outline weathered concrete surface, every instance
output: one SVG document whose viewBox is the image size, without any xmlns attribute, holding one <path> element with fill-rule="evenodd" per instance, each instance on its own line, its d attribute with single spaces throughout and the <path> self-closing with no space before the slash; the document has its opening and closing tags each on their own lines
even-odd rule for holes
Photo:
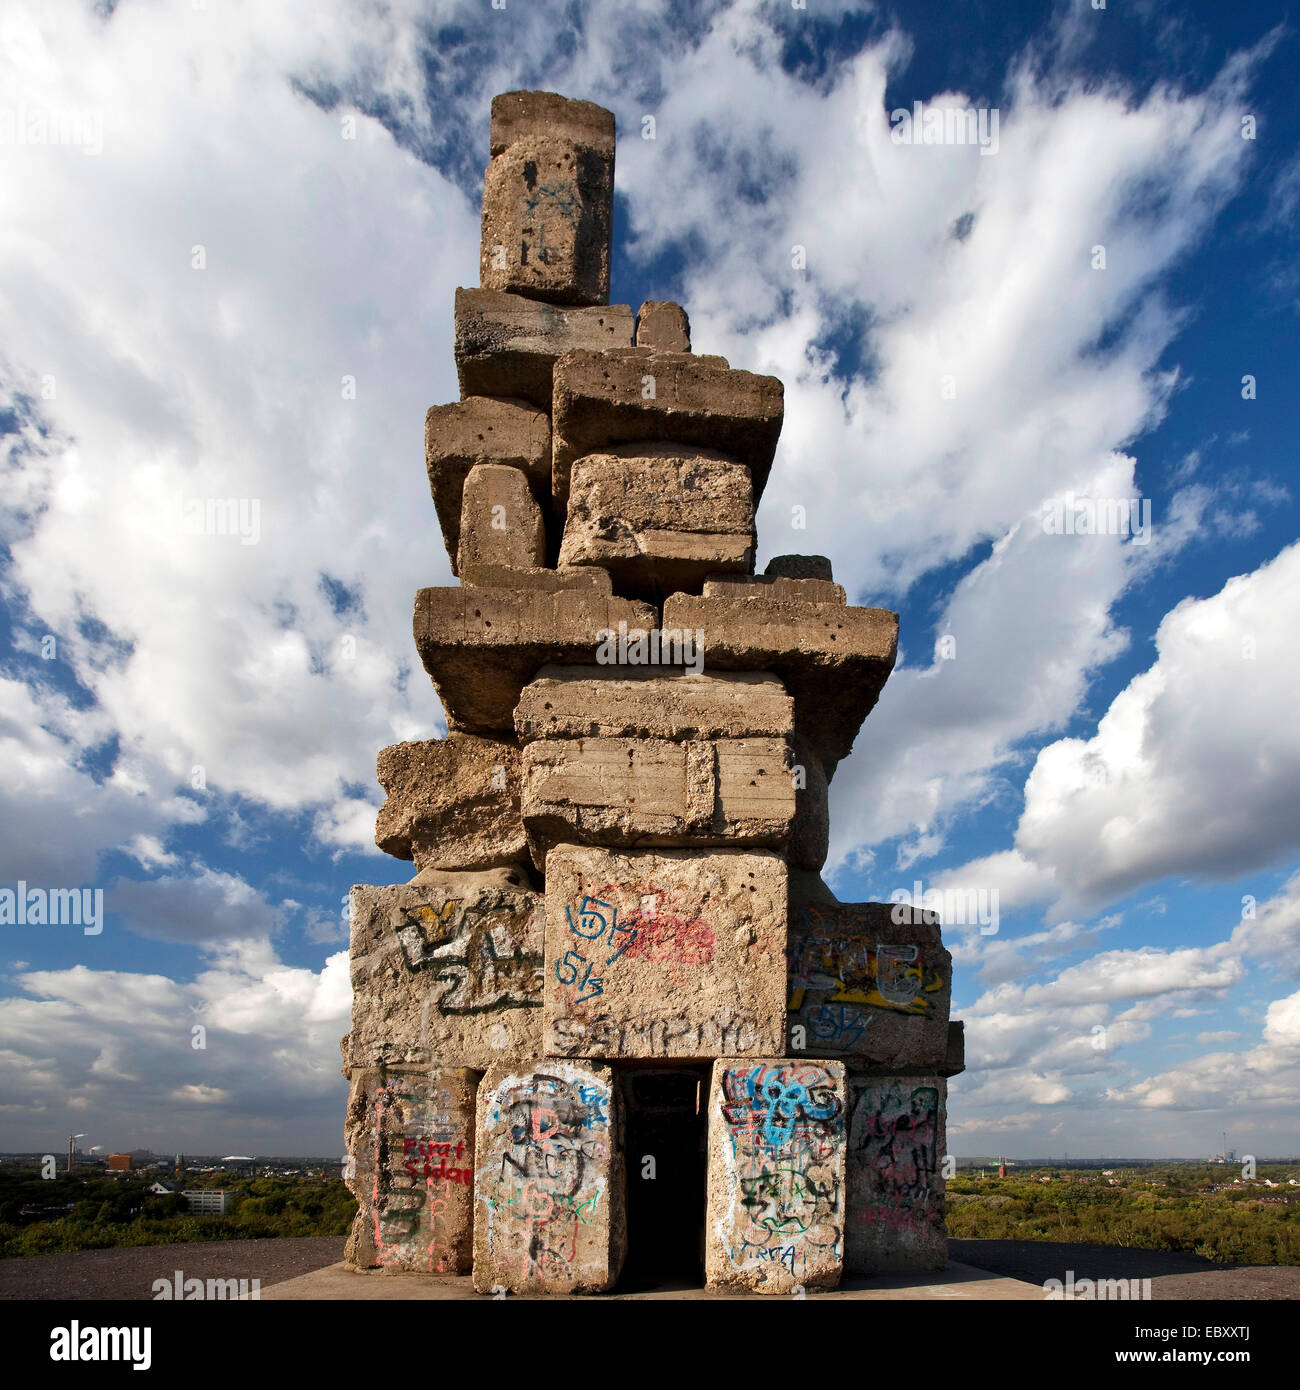
<svg viewBox="0 0 1300 1390">
<path fill-rule="evenodd" d="M 752 570 L 755 542 L 753 493 L 749 468 L 714 450 L 701 450 L 678 445 L 636 444 L 587 455 L 573 461 L 567 513 L 559 555 L 561 565 L 597 565 L 609 570 L 620 592 L 665 593 L 680 589 L 697 591 L 708 573 Z"/>
<path fill-rule="evenodd" d="M 542 863 L 546 851 L 562 841 L 609 846 L 698 846 L 711 845 L 784 847 L 790 837 L 796 802 L 788 745 L 781 739 L 682 740 L 598 738 L 542 740 L 528 744 L 523 755 L 523 817 L 535 863 Z"/>
<path fill-rule="evenodd" d="M 426 466 L 435 507 L 454 573 L 457 565 L 464 483 L 470 470 L 481 463 L 500 464 L 523 471 L 535 496 L 547 500 L 550 492 L 551 456 L 550 424 L 546 412 L 517 399 L 490 399 L 480 395 L 470 395 L 460 402 L 431 407 L 426 415 L 425 436 Z"/>
<path fill-rule="evenodd" d="M 756 598 L 778 601 L 792 600 L 802 602 L 846 604 L 846 593 L 841 585 L 821 578 L 755 575 L 718 574 L 707 576 L 703 586 L 703 596 L 711 598 Z"/>
<path fill-rule="evenodd" d="M 580 457 L 621 444 L 653 441 L 716 449 L 750 468 L 756 506 L 770 470 L 783 418 L 783 384 L 776 378 L 729 368 L 724 359 L 632 348 L 597 353 L 580 350 L 567 353 L 555 363 L 552 411 L 553 435 L 553 491 L 557 515 L 566 514 L 571 466 Z"/>
<path fill-rule="evenodd" d="M 709 1101 L 709 1152 L 705 1263 L 709 1287 L 738 1287 L 771 1294 L 789 1294 L 797 1289 L 836 1286 L 844 1270 L 844 1238 L 848 1096 L 845 1068 L 841 1063 L 766 1058 L 760 1061 L 715 1062 Z"/>
<path fill-rule="evenodd" d="M 612 159 L 615 145 L 615 119 L 611 112 L 590 101 L 568 98 L 552 91 L 520 90 L 495 95 L 491 105 L 489 136 L 490 154 L 493 158 L 519 143 L 525 143 L 540 133 L 592 148 Z"/>
<path fill-rule="evenodd" d="M 462 576 L 464 584 L 481 588 L 502 588 L 527 592 L 555 593 L 563 590 L 584 589 L 607 596 L 612 593 L 612 585 L 609 575 L 603 570 L 595 567 L 550 569 L 546 568 L 519 568 L 504 566 L 483 565 L 474 567 L 473 578 Z"/>
<path fill-rule="evenodd" d="M 414 622 L 415 645 L 442 701 L 449 727 L 479 732 L 510 730 L 522 687 L 548 662 L 594 663 L 604 635 L 623 622 L 631 629 L 657 627 L 656 614 L 651 605 L 611 597 L 586 584 L 547 591 L 468 586 L 422 589 L 416 595 Z"/>
<path fill-rule="evenodd" d="M 794 870 L 820 871 L 828 855 L 829 827 L 828 783 L 819 758 L 807 740 L 800 735 L 794 735 L 791 740 L 791 755 L 794 768 L 795 812 L 786 859 Z"/>
<path fill-rule="evenodd" d="M 388 794 L 377 818 L 376 843 L 381 850 L 398 858 L 414 860 L 417 870 L 481 869 L 520 862 L 528 856 L 520 804 L 520 757 L 515 741 L 452 732 L 446 739 L 406 742 L 383 749 L 378 756 L 378 780 Z"/>
<path fill-rule="evenodd" d="M 454 310 L 455 354 L 461 396 L 516 397 L 549 412 L 552 404 L 554 364 L 564 353 L 578 349 L 600 352 L 610 348 L 629 348 L 633 345 L 634 319 L 629 305 L 605 305 L 589 308 L 561 307 L 494 290 L 461 288 L 456 290 Z"/>
<path fill-rule="evenodd" d="M 793 579 L 808 579 L 829 582 L 833 580 L 832 563 L 828 557 L 817 555 L 784 554 L 772 557 L 765 568 L 765 575 L 772 577 L 781 577 Z"/>
<path fill-rule="evenodd" d="M 849 753 L 859 728 L 874 705 L 897 657 L 898 614 L 881 609 L 756 598 L 726 598 L 673 594 L 664 603 L 662 624 L 665 629 L 683 628 L 703 631 L 706 667 L 710 670 L 769 670 L 781 677 L 795 701 L 796 729 L 802 732 L 818 755 L 829 780 L 837 763 Z"/>
<path fill-rule="evenodd" d="M 354 993 L 347 1059 L 350 1067 L 399 1066 L 485 1067 L 495 1061 L 540 1054 L 543 983 L 543 901 L 526 884 L 524 870 L 503 868 L 472 873 L 425 872 L 409 885 L 352 887 L 350 973 Z"/>
<path fill-rule="evenodd" d="M 611 1068 L 595 1063 L 551 1059 L 491 1068 L 479 1087 L 473 1283 L 478 1292 L 559 1293 L 600 1292 L 614 1287 L 625 1254 L 626 1226 L 621 1103 Z"/>
<path fill-rule="evenodd" d="M 892 1067 L 938 1067 L 947 1054 L 951 990 L 951 956 L 941 943 L 937 915 L 904 905 L 875 903 L 841 904 L 790 903 L 789 954 L 789 1048 L 792 1055 L 839 1056 Z"/>
<path fill-rule="evenodd" d="M 492 155 L 484 177 L 479 281 L 484 288 L 517 293 L 560 304 L 601 305 L 608 301 L 614 171 L 615 122 L 613 114 L 589 102 L 571 102 L 552 93 L 514 92 L 494 97 L 491 137 Z"/>
<path fill-rule="evenodd" d="M 689 320 L 683 306 L 671 301 L 645 301 L 636 314 L 635 343 L 637 347 L 647 347 L 663 351 L 690 352 L 691 348 Z"/>
<path fill-rule="evenodd" d="M 452 1275 L 469 1273 L 472 1259 L 475 1096 L 480 1073 L 465 1069 L 441 1069 L 411 1073 L 361 1069 L 352 1076 L 346 1127 L 346 1147 L 351 1161 L 347 1184 L 359 1205 L 344 1257 L 357 1268 L 390 1268 Z"/>
<path fill-rule="evenodd" d="M 845 1269 L 852 1273 L 943 1269 L 947 1259 L 942 1163 L 946 1147 L 945 1120 L 947 1081 L 937 1076 L 849 1077 L 850 1105 L 847 1180 L 847 1218 L 845 1226 Z"/>
<path fill-rule="evenodd" d="M 786 935 L 786 865 L 769 851 L 707 850 L 618 851 L 564 845 L 551 850 L 546 859 L 546 942 L 545 1049 L 548 1054 L 613 1057 L 713 1057 L 777 1052 L 784 1038 L 779 1004 Z"/>
<path fill-rule="evenodd" d="M 476 583 L 479 573 L 491 574 L 502 569 L 533 569 L 546 567 L 546 535 L 541 509 L 532 495 L 526 475 L 518 468 L 495 464 L 478 464 L 469 471 L 464 483 L 456 571 L 464 583 Z"/>
<path fill-rule="evenodd" d="M 645 668 L 552 665 L 540 669 L 536 679 L 523 689 L 513 719 L 521 743 L 541 738 L 590 738 L 695 739 L 784 737 L 793 730 L 793 703 L 778 678 L 763 672 L 724 674 L 669 674 Z"/>
</svg>

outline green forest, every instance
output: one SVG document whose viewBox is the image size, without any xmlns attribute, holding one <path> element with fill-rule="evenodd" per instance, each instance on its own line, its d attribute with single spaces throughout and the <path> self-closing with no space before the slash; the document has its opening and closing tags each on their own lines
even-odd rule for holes
<svg viewBox="0 0 1300 1390">
<path fill-rule="evenodd" d="M 1237 1168 L 1186 1164 L 1103 1172 L 1045 1167 L 997 1178 L 961 1172 L 947 1183 L 947 1231 L 953 1238 L 1074 1242 L 1192 1253 L 1220 1264 L 1300 1264 L 1300 1187 L 1288 1185 L 1300 1172 L 1295 1165 L 1261 1165 L 1254 1180 L 1233 1184 Z M 223 1188 L 236 1194 L 228 1214 L 194 1216 L 182 1196 L 149 1194 L 150 1177 L 131 1175 L 117 1179 L 77 1172 L 42 1181 L 35 1168 L 0 1167 L 0 1257 L 112 1247 L 253 1238 L 347 1235 L 356 1203 L 338 1178 L 260 1177 L 221 1172 L 189 1180 L 190 1187 Z"/>
<path fill-rule="evenodd" d="M 205 1174 L 202 1181 L 188 1181 L 187 1186 L 221 1188 L 236 1194 L 226 1215 L 191 1215 L 181 1195 L 154 1195 L 147 1192 L 153 1176 L 113 1178 L 62 1173 L 43 1181 L 35 1169 L 18 1169 L 0 1168 L 0 1257 L 117 1247 L 252 1238 L 347 1235 L 355 1210 L 355 1201 L 339 1178 L 251 1177 L 229 1173 Z"/>
<path fill-rule="evenodd" d="M 1114 1171 L 1110 1177 L 1098 1172 L 1047 1168 L 985 1179 L 960 1173 L 947 1183 L 947 1225 L 950 1238 L 1087 1243 L 1189 1253 L 1223 1264 L 1300 1264 L 1300 1187 L 1288 1186 L 1288 1180 L 1300 1175 L 1296 1165 L 1260 1165 L 1254 1181 L 1231 1185 L 1240 1172 L 1233 1166 L 1188 1164 Z"/>
</svg>

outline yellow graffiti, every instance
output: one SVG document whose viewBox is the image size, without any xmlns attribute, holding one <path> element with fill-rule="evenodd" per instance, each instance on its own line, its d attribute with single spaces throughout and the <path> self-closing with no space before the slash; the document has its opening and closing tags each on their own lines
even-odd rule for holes
<svg viewBox="0 0 1300 1390">
<path fill-rule="evenodd" d="M 809 936 L 800 941 L 788 978 L 788 1011 L 803 1010 L 809 991 L 831 990 L 821 1002 L 832 1004 L 857 1004 L 918 1016 L 928 1016 L 935 1002 L 929 996 L 941 993 L 945 983 L 940 970 L 928 969 L 919 961 L 891 972 L 890 997 L 882 993 L 879 984 L 879 953 L 864 943 Z"/>
</svg>

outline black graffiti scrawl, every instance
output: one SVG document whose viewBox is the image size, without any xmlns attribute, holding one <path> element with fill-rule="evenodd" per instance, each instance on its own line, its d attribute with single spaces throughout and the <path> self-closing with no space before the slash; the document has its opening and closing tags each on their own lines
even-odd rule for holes
<svg viewBox="0 0 1300 1390">
<path fill-rule="evenodd" d="M 404 909 L 396 933 L 405 960 L 412 971 L 429 970 L 444 988 L 434 999 L 434 1005 L 442 1015 L 480 1014 L 502 1009 L 542 1007 L 543 958 L 540 952 L 528 950 L 529 936 L 541 940 L 532 919 L 541 906 L 527 906 L 504 894 L 488 894 L 468 905 L 462 898 Z"/>
</svg>

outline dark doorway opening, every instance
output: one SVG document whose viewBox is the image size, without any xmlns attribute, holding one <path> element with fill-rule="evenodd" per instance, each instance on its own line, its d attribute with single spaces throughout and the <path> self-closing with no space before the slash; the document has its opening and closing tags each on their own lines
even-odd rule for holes
<svg viewBox="0 0 1300 1390">
<path fill-rule="evenodd" d="M 627 1210 L 627 1252 L 620 1289 L 671 1285 L 698 1286 L 702 1284 L 706 1190 L 707 1109 L 710 1068 L 706 1066 L 620 1069 L 625 1111 Z"/>
</svg>

